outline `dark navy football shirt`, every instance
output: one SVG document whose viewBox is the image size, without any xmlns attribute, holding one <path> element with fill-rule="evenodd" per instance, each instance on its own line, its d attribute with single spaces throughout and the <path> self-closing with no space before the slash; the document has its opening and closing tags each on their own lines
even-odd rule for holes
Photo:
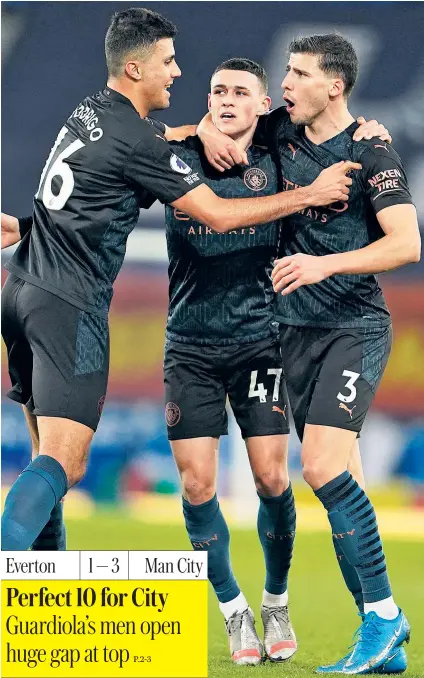
<svg viewBox="0 0 424 678">
<path fill-rule="evenodd" d="M 19 277 L 60 297 L 81 309 L 100 316 L 106 316 L 112 296 L 112 285 L 121 267 L 125 253 L 127 237 L 137 222 L 140 208 L 148 208 L 157 198 L 163 202 L 173 202 L 203 182 L 174 153 L 163 137 L 164 125 L 141 117 L 128 99 L 109 87 L 80 103 L 61 129 L 44 168 L 34 202 L 33 223 L 6 268 Z"/>
<path fill-rule="evenodd" d="M 384 236 L 375 214 L 386 207 L 397 204 L 412 203 L 404 168 L 398 155 L 391 145 L 376 138 L 356 142 L 351 138 L 358 126 L 356 122 L 330 140 L 316 146 L 306 137 L 304 126 L 293 125 L 286 110 L 283 106 L 260 119 L 257 138 L 278 152 L 281 188 L 286 191 L 311 184 L 323 169 L 342 160 L 350 160 L 362 164 L 362 169 L 351 173 L 353 181 L 348 202 L 335 203 L 325 207 L 307 208 L 285 219 L 282 233 L 280 257 L 301 253 L 320 256 L 360 249 Z M 290 325 L 324 327 L 367 327 L 390 323 L 390 316 L 376 276 L 371 274 L 335 275 L 313 285 L 305 285 L 287 296 L 277 295 L 277 317 L 279 322 Z"/>
<path fill-rule="evenodd" d="M 199 344 L 230 344 L 256 341 L 276 333 L 275 321 L 274 296 L 270 275 L 277 252 L 281 223 L 277 221 L 256 227 L 248 227 L 223 234 L 217 233 L 168 205 L 166 211 L 166 232 L 169 260 L 169 311 L 167 327 L 167 338 L 176 341 Z M 248 151 L 249 166 L 236 166 L 224 173 L 217 172 L 206 160 L 201 142 L 194 136 L 184 142 L 172 144 L 175 154 L 191 167 L 216 194 L 223 198 L 242 198 L 271 195 L 277 193 L 277 168 L 271 156 L 265 149 L 253 146 Z"/>
</svg>

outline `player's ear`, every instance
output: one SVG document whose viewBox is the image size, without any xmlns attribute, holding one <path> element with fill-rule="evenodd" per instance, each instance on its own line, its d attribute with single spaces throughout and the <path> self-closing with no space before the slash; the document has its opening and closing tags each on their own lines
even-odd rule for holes
<svg viewBox="0 0 424 678">
<path fill-rule="evenodd" d="M 125 74 L 133 80 L 137 81 L 141 80 L 142 76 L 142 71 L 141 67 L 140 62 L 136 61 L 130 61 L 125 64 Z"/>
<path fill-rule="evenodd" d="M 337 97 L 343 94 L 344 90 L 344 84 L 342 80 L 337 78 L 333 80 L 329 89 L 329 96 L 333 98 Z"/>
<path fill-rule="evenodd" d="M 261 104 L 260 108 L 258 112 L 259 115 L 262 115 L 270 110 L 271 104 L 272 102 L 271 97 L 267 96 L 266 95 L 261 103 Z"/>
<path fill-rule="evenodd" d="M 211 95 L 212 94 L 208 93 L 208 111 L 212 110 L 211 109 Z"/>
</svg>

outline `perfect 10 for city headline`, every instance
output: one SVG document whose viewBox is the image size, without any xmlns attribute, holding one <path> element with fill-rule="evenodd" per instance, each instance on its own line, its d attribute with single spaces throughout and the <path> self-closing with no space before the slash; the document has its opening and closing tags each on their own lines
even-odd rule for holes
<svg viewBox="0 0 424 678">
<path fill-rule="evenodd" d="M 69 590 L 57 593 L 50 592 L 47 586 L 41 586 L 38 592 L 21 592 L 15 587 L 6 587 L 6 607 L 18 607 L 92 607 L 98 603 L 102 607 L 124 607 L 127 602 L 138 608 L 143 607 L 155 608 L 157 612 L 162 612 L 168 599 L 168 593 L 147 587 L 134 587 L 131 593 L 112 591 L 110 587 L 105 586 L 101 589 L 99 597 L 94 587 L 78 587 L 73 591 Z"/>
</svg>

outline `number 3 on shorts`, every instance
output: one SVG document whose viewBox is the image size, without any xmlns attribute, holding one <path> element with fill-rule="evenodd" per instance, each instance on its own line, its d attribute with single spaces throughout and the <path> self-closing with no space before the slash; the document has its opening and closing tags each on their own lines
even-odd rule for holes
<svg viewBox="0 0 424 678">
<path fill-rule="evenodd" d="M 266 403 L 266 397 L 268 392 L 262 383 L 257 384 L 257 380 L 258 370 L 254 370 L 251 372 L 250 385 L 248 396 L 249 398 L 254 397 L 259 397 L 261 403 Z M 275 378 L 272 401 L 274 402 L 278 401 L 279 397 L 279 389 L 282 371 L 282 368 L 272 368 L 267 370 L 267 375 L 274 375 Z"/>
<path fill-rule="evenodd" d="M 349 370 L 343 370 L 342 376 L 350 377 L 343 388 L 349 389 L 350 392 L 348 396 L 346 396 L 339 392 L 337 395 L 338 399 L 345 403 L 349 403 L 355 400 L 357 392 L 356 388 L 354 384 L 358 378 L 359 378 L 360 374 Z"/>
</svg>

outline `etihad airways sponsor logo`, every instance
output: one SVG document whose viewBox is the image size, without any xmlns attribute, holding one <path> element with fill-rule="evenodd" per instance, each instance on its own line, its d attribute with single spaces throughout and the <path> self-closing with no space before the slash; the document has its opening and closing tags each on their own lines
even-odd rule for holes
<svg viewBox="0 0 424 678">
<path fill-rule="evenodd" d="M 238 235 L 254 235 L 256 231 L 255 227 L 244 228 L 230 231 L 226 233 L 219 233 L 214 231 L 209 227 L 199 224 L 195 224 L 197 225 L 192 225 L 188 228 L 187 233 L 189 235 L 199 236 L 206 235 L 220 235 L 220 236 L 229 234 Z M 175 220 L 182 221 L 190 221 L 192 217 L 190 217 L 182 211 L 174 208 L 173 212 Z"/>
<path fill-rule="evenodd" d="M 238 236 L 243 235 L 255 235 L 255 228 L 253 227 L 236 230 L 229 231 L 225 233 L 221 233 L 213 231 L 214 230 L 209 227 L 201 225 L 197 225 L 195 226 L 190 226 L 187 232 L 189 236 L 190 235 L 196 236 L 199 235 L 201 236 L 206 235 L 216 235 L 220 236 L 229 235 L 234 235 Z"/>
<path fill-rule="evenodd" d="M 398 181 L 403 177 L 401 172 L 397 167 L 392 169 L 384 170 L 373 176 L 372 178 L 368 179 L 368 182 L 374 190 L 376 188 L 377 194 L 374 199 L 376 199 L 381 194 L 389 190 L 395 190 L 401 188 Z"/>
</svg>

